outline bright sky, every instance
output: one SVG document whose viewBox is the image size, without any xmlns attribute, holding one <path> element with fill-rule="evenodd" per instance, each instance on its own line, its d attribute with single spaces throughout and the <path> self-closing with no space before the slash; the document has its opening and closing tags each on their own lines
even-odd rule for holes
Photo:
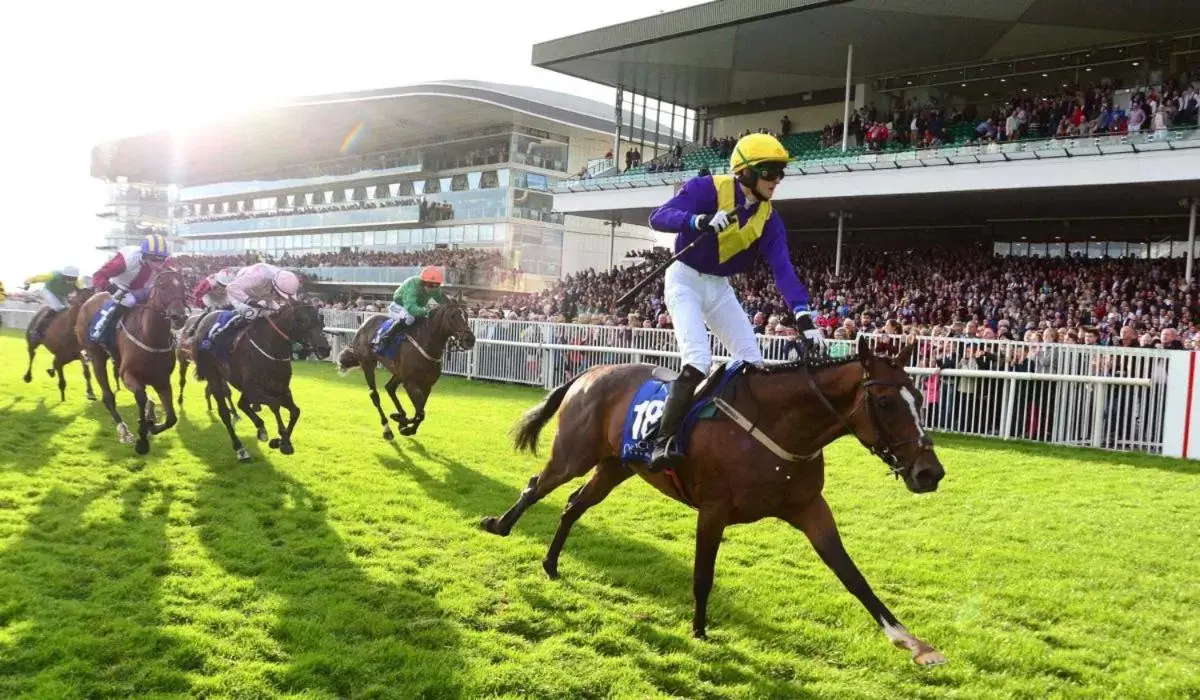
<svg viewBox="0 0 1200 700">
<path fill-rule="evenodd" d="M 104 259 L 94 248 L 106 226 L 95 216 L 106 190 L 88 175 L 91 148 L 100 142 L 153 130 L 202 122 L 286 97 L 395 86 L 436 79 L 472 79 L 521 84 L 563 91 L 612 103 L 613 90 L 530 66 L 531 46 L 537 42 L 697 4 L 694 0 L 606 0 L 594 2 L 459 2 L 349 3 L 248 0 L 189 3 L 135 1 L 80 3 L 68 10 L 59 3 L 26 3 L 0 29 L 0 65 L 5 65 L 0 130 L 5 140 L 0 183 L 9 200 L 0 265 L 0 279 L 13 291 L 26 276 L 71 263 L 90 274 Z"/>
</svg>

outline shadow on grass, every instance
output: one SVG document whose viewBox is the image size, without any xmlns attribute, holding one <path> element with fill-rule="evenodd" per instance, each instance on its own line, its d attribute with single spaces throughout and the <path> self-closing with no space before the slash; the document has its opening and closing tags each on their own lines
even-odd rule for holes
<svg viewBox="0 0 1200 700">
<path fill-rule="evenodd" d="M 52 411 L 45 397 L 17 397 L 10 398 L 6 406 L 0 407 L 0 469 L 11 466 L 27 473 L 43 467 L 57 451 L 50 441 L 76 419 L 64 409 Z M 56 397 L 52 404 L 59 404 Z"/>
<path fill-rule="evenodd" d="M 29 520 L 27 531 L 0 555 L 0 623 L 4 630 L 0 656 L 0 695 L 11 697 L 27 694 L 43 697 L 134 697 L 187 693 L 191 687 L 184 671 L 194 669 L 200 656 L 193 648 L 158 629 L 162 616 L 158 603 L 161 577 L 167 573 L 169 551 L 165 530 L 173 495 L 156 481 L 143 476 L 122 485 L 113 482 L 79 496 L 60 488 L 52 489 Z M 115 498 L 121 505 L 104 502 Z"/>
<path fill-rule="evenodd" d="M 295 480 L 277 471 L 267 458 L 257 457 L 251 464 L 236 464 L 223 428 L 218 422 L 202 432 L 189 422 L 184 434 L 184 444 L 213 448 L 219 441 L 221 450 L 209 453 L 210 472 L 197 487 L 197 518 L 202 542 L 213 561 L 232 575 L 251 579 L 264 596 L 283 600 L 270 633 L 286 655 L 286 668 L 272 679 L 272 686 L 282 693 L 353 696 L 453 697 L 461 694 L 459 635 L 428 591 L 369 579 L 352 559 L 346 544 L 326 521 L 326 502 Z"/>
<path fill-rule="evenodd" d="M 937 446 L 971 452 L 988 453 L 994 456 L 996 452 L 1011 452 L 1031 457 L 1140 469 L 1154 469 L 1195 476 L 1200 476 L 1200 462 L 1139 453 L 1119 452 L 1069 446 L 1058 446 L 1022 440 L 1004 440 L 939 433 L 936 436 Z"/>
<path fill-rule="evenodd" d="M 721 566 L 718 560 L 717 585 L 709 605 L 709 632 L 714 641 L 702 642 L 692 640 L 690 633 L 644 621 L 635 623 L 631 631 L 649 651 L 640 664 L 648 679 L 667 694 L 694 696 L 699 679 L 718 684 L 751 684 L 758 696 L 808 697 L 804 684 L 818 677 L 779 680 L 774 670 L 760 667 L 754 660 L 723 643 L 723 631 L 735 628 L 766 647 L 778 647 L 785 638 L 788 651 L 814 657 L 826 654 L 818 640 L 799 638 L 762 620 L 762 616 L 737 606 L 730 598 L 737 594 L 720 590 Z M 586 515 L 573 527 L 560 564 L 561 579 L 554 583 L 587 595 L 591 588 L 577 588 L 572 581 L 573 572 L 578 577 L 580 563 L 590 570 L 603 573 L 604 580 L 617 588 L 649 599 L 665 601 L 689 621 L 693 605 L 691 560 L 680 561 L 675 556 L 642 541 L 617 534 L 589 529 Z M 383 467 L 411 478 L 430 498 L 456 509 L 474 528 L 484 515 L 497 515 L 513 503 L 519 490 L 471 469 L 458 461 L 428 451 L 419 443 L 411 441 L 396 449 L 397 457 L 381 457 Z M 560 510 L 541 502 L 528 509 L 512 533 L 536 539 L 548 548 L 558 523 Z M 703 658 L 703 678 L 695 678 L 669 664 L 659 665 L 663 655 L 682 653 Z M 542 613 L 565 618 L 569 613 L 537 591 L 522 591 L 528 602 Z M 448 471 L 444 479 L 430 476 L 408 453 L 441 465 Z M 612 655 L 604 646 L 612 641 L 588 639 L 580 641 L 592 644 L 599 654 Z M 559 487 L 566 494 L 586 482 L 586 478 Z M 479 530 L 478 538 L 496 537 Z"/>
</svg>

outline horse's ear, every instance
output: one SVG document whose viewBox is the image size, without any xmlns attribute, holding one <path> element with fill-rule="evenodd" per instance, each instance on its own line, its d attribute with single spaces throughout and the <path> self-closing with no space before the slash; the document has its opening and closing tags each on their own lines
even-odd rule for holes
<svg viewBox="0 0 1200 700">
<path fill-rule="evenodd" d="M 857 352 L 860 360 L 864 367 L 867 367 L 869 362 L 873 357 L 870 346 L 870 343 L 864 334 L 858 335 Z"/>
<path fill-rule="evenodd" d="M 897 367 L 907 367 L 910 363 L 916 347 L 915 343 L 910 342 L 905 344 L 898 353 L 896 360 Z"/>
</svg>

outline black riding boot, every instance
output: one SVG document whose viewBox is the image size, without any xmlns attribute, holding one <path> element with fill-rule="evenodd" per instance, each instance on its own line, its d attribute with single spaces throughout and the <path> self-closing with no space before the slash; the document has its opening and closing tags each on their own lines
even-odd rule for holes
<svg viewBox="0 0 1200 700">
<path fill-rule="evenodd" d="M 391 328 L 386 331 L 380 339 L 379 344 L 379 348 L 386 348 L 397 334 L 405 332 L 410 326 L 404 319 L 398 318 Z"/>
<path fill-rule="evenodd" d="M 691 403 L 696 388 L 705 375 L 694 367 L 687 365 L 682 371 L 669 389 L 649 467 L 653 473 L 665 468 L 676 468 L 684 455 L 679 446 L 676 434 Z"/>
</svg>

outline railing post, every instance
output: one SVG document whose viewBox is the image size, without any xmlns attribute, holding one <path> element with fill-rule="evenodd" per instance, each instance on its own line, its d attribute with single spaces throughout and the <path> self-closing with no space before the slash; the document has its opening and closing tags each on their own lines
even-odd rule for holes
<svg viewBox="0 0 1200 700">
<path fill-rule="evenodd" d="M 1106 393 L 1108 385 L 1101 383 L 1095 383 L 1094 388 L 1092 426 L 1091 446 L 1095 448 L 1099 448 L 1103 447 L 1103 441 L 1105 426 L 1104 414 Z"/>
<path fill-rule="evenodd" d="M 1000 439 L 1007 440 L 1011 438 L 1011 428 L 1012 424 L 1017 384 L 1018 380 L 1015 378 L 1008 378 L 1005 383 L 1005 394 L 1001 417 L 1001 423 L 999 433 Z"/>
</svg>

